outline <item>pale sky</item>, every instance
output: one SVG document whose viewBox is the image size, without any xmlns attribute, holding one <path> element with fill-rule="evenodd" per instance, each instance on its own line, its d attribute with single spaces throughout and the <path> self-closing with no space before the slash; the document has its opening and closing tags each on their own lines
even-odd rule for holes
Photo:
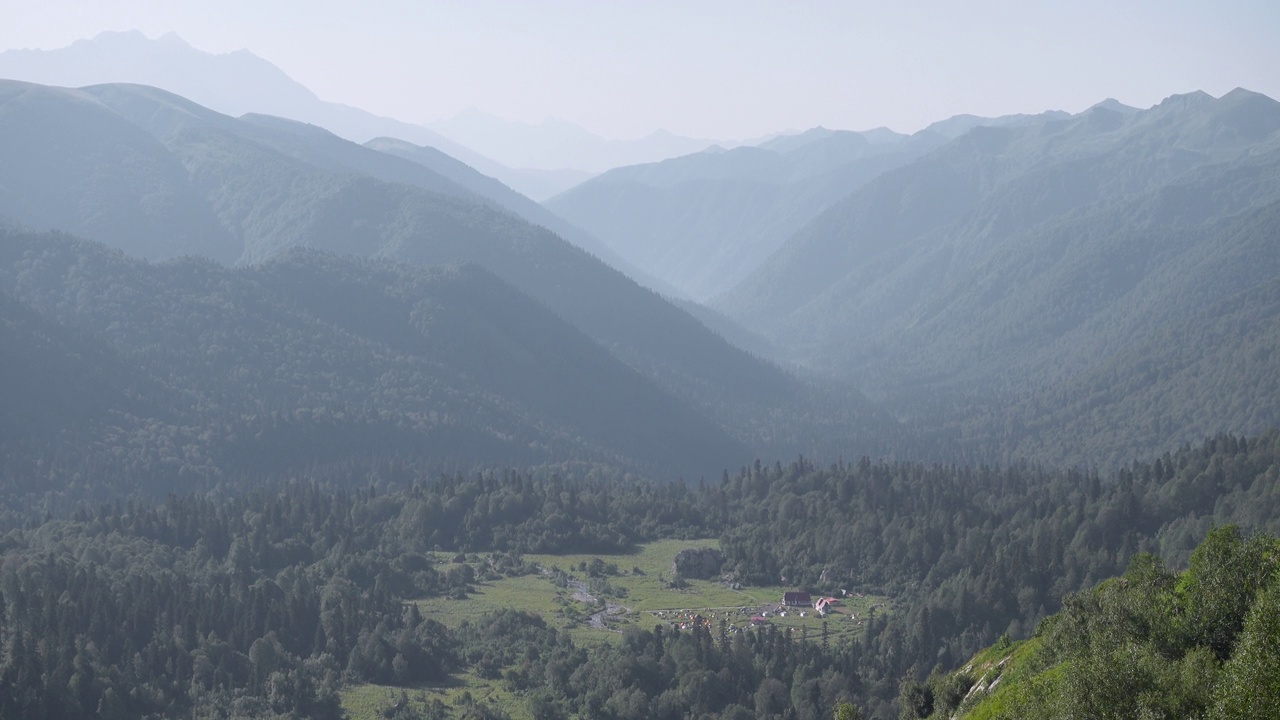
<svg viewBox="0 0 1280 720">
<path fill-rule="evenodd" d="M 1076 0 L 1072 2 L 969 0 L 862 2 L 736 0 L 619 2 L 615 0 L 363 0 L 0 0 L 0 49 L 61 47 L 106 30 L 140 30 L 151 38 L 173 31 L 202 51 L 225 52 L 245 48 L 270 61 L 323 98 L 412 122 L 429 122 L 472 107 L 512 120 L 567 119 L 606 137 L 633 138 L 663 128 L 678 134 L 728 140 L 816 126 L 860 130 L 883 126 L 907 133 L 959 112 L 991 116 L 1054 109 L 1077 112 L 1108 96 L 1144 108 L 1172 94 L 1201 89 L 1217 97 L 1239 85 L 1280 99 L 1280 1 L 1191 2 L 1182 0 Z"/>
</svg>

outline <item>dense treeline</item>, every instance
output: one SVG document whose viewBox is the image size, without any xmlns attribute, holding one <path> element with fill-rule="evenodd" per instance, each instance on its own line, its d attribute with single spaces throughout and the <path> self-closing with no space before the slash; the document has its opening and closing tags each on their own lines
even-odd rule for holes
<svg viewBox="0 0 1280 720">
<path fill-rule="evenodd" d="M 461 631 L 467 648 L 484 659 L 510 667 L 501 675 L 510 688 L 529 697 L 531 710 L 536 718 L 594 717 L 615 720 L 678 719 L 692 716 L 741 720 L 786 717 L 810 720 L 828 717 L 837 703 L 855 698 L 860 689 L 858 646 L 807 642 L 771 626 L 734 634 L 721 629 L 700 627 L 690 632 L 664 631 L 661 625 L 650 631 L 630 629 L 620 644 L 577 648 L 566 635 L 546 627 L 540 618 L 522 613 L 499 613 Z"/>
<path fill-rule="evenodd" d="M 0 717 L 338 717 L 337 691 L 346 681 L 407 685 L 442 679 L 459 668 L 506 678 L 549 718 L 589 708 L 601 716 L 636 717 L 634 707 L 620 714 L 604 710 L 615 682 L 652 696 L 668 716 L 690 700 L 687 675 L 694 665 L 716 676 L 698 707 L 740 718 L 744 707 L 789 708 L 792 682 L 810 683 L 807 717 L 854 692 L 848 678 L 835 676 L 836 656 L 779 637 L 736 639 L 732 659 L 723 634 L 713 653 L 673 636 L 664 654 L 661 635 L 639 634 L 627 643 L 656 643 L 649 665 L 621 673 L 628 649 L 580 648 L 535 617 L 505 613 L 453 633 L 402 600 L 444 594 L 463 598 L 475 580 L 535 571 L 513 554 L 464 555 L 468 561 L 437 570 L 432 549 L 495 547 L 544 551 L 622 551 L 640 540 L 698 532 L 701 526 L 692 491 L 680 485 L 618 484 L 506 473 L 416 483 L 397 491 L 324 489 L 313 483 L 291 483 L 276 489 L 223 498 L 172 496 L 162 504 L 114 503 L 11 530 L 4 537 L 0 581 L 1 648 Z M 852 674 L 856 665 L 850 656 L 838 662 Z M 572 683 L 541 687 L 555 675 Z M 760 696 L 757 683 L 777 675 Z"/>
<path fill-rule="evenodd" d="M 1108 476 L 1021 466 L 1001 469 L 862 462 L 822 469 L 805 460 L 771 468 L 758 464 L 710 485 L 656 484 L 610 476 L 499 471 L 431 477 L 421 464 L 406 459 L 317 467 L 312 479 L 250 491 L 171 497 L 156 506 L 136 499 L 34 521 L 9 513 L 0 569 L 5 717 L 271 714 L 322 716 L 335 712 L 334 695 L 343 682 L 412 683 L 461 669 L 500 677 L 547 712 L 626 716 L 593 700 L 632 691 L 635 706 L 657 714 L 693 697 L 706 714 L 730 717 L 767 710 L 804 716 L 851 697 L 878 718 L 895 715 L 899 681 L 953 666 L 1004 633 L 1018 639 L 1059 606 L 1060 598 L 1118 573 L 1139 553 L 1156 552 L 1179 567 L 1212 525 L 1231 522 L 1271 532 L 1280 531 L 1280 431 L 1256 438 L 1222 436 Z M 519 559 L 522 552 L 618 553 L 655 538 L 720 535 L 727 570 L 743 580 L 821 591 L 876 591 L 894 596 L 893 608 L 870 619 L 857 641 L 820 657 L 795 647 L 781 669 L 771 669 L 773 639 L 709 637 L 714 653 L 644 633 L 628 638 L 624 647 L 651 654 L 658 669 L 632 667 L 621 649 L 577 647 L 531 620 L 493 619 L 519 628 L 489 633 L 507 644 L 500 649 L 477 628 L 449 631 L 402 605 L 404 600 L 441 595 L 463 597 L 475 580 L 534 570 Z M 743 692 L 767 686 L 792 699 L 783 705 Z M 435 564 L 436 551 L 464 554 L 443 573 Z"/>
<path fill-rule="evenodd" d="M 1020 648 L 995 648 L 1012 660 L 991 674 L 1007 676 L 993 686 L 990 677 L 972 694 L 967 689 L 980 679 L 969 673 L 933 677 L 928 684 L 909 682 L 902 685 L 902 718 L 954 718 L 958 710 L 990 718 L 1173 718 L 1204 717 L 1222 720 L 1265 718 L 1280 716 L 1280 633 L 1276 632 L 1280 602 L 1280 540 L 1263 533 L 1247 539 L 1236 525 L 1214 529 L 1192 555 L 1188 569 L 1181 574 L 1170 571 L 1159 557 L 1148 554 L 1135 555 L 1123 576 L 1105 581 L 1095 589 L 1067 596 L 1062 612 L 1042 621 L 1033 639 Z"/>
<path fill-rule="evenodd" d="M 818 468 L 807 462 L 745 470 L 709 492 L 708 507 L 722 509 L 726 529 L 721 545 L 730 565 L 742 579 L 830 591 L 840 588 L 881 592 L 905 600 L 900 613 L 869 628 L 865 677 L 884 681 L 870 686 L 871 696 L 886 701 L 896 694 L 896 681 L 905 674 L 919 676 L 938 664 L 951 668 L 1007 632 L 1016 638 L 1029 633 L 1039 620 L 1057 609 L 1063 596 L 1121 573 L 1135 554 L 1151 551 L 1180 566 L 1212 525 L 1232 522 L 1271 532 L 1280 532 L 1280 432 L 1249 439 L 1224 435 L 1145 463 L 1135 463 L 1106 478 L 1094 472 L 1052 472 L 1027 465 L 1001 469 L 861 462 L 852 467 Z"/>
<path fill-rule="evenodd" d="M 0 582 L 4 648 L 0 717 L 137 717 L 153 715 L 245 716 L 293 713 L 310 717 L 338 717 L 337 690 L 341 680 L 416 681 L 440 678 L 451 666 L 450 641 L 440 625 L 404 611 L 399 598 L 466 590 L 466 577 L 437 572 L 427 560 L 384 542 L 385 525 L 365 521 L 378 505 L 370 493 L 323 492 L 310 485 L 294 485 L 283 492 L 215 502 L 196 498 L 172 498 L 162 506 L 114 505 L 5 535 Z"/>
</svg>

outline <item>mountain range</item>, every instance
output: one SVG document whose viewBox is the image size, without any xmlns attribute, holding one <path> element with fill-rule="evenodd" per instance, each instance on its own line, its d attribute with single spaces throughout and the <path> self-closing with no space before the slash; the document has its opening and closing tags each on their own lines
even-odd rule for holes
<svg viewBox="0 0 1280 720">
<path fill-rule="evenodd" d="M 851 381 L 905 417 L 961 426 L 984 446 L 1004 446 L 1010 454 L 1070 462 L 1116 462 L 1131 453 L 1170 447 L 1212 429 L 1256 430 L 1280 421 L 1279 394 L 1264 391 L 1280 373 L 1273 347 L 1280 341 L 1273 295 L 1280 259 L 1275 242 L 1280 199 L 1280 102 L 1240 89 L 1217 99 L 1202 93 L 1171 97 L 1149 110 L 1136 111 L 1106 103 L 1072 118 L 1044 117 L 1003 126 L 977 126 L 904 166 L 881 174 L 810 220 L 750 276 L 712 304 L 767 339 L 789 359 Z"/>
<path fill-rule="evenodd" d="M 500 316 L 521 316 L 510 308 L 521 303 L 544 308 L 551 315 L 528 321 L 534 328 L 563 321 L 608 353 L 615 373 L 636 372 L 661 412 L 649 412 L 638 402 L 611 410 L 650 427 L 678 427 L 696 452 L 684 461 L 651 446 L 647 454 L 608 445 L 604 454 L 629 467 L 661 468 L 666 475 L 712 474 L 739 463 L 754 450 L 777 454 L 843 447 L 850 451 L 895 435 L 893 421 L 852 392 L 818 388 L 734 347 L 684 311 L 541 226 L 529 223 L 491 198 L 519 202 L 438 157 L 417 161 L 346 141 L 314 126 L 256 114 L 233 119 L 161 90 L 138 85 L 101 85 L 75 90 L 8 81 L 0 84 L 0 213 L 23 227 L 73 233 L 154 262 L 201 254 L 225 266 L 256 268 L 303 247 L 335 255 L 376 258 L 420 266 L 468 264 L 483 268 L 484 274 L 467 274 L 509 300 L 481 325 L 493 328 L 495 346 L 514 351 L 526 344 Z M 603 432 L 622 444 L 639 430 L 607 430 L 607 417 L 584 411 L 594 427 L 577 434 L 586 439 Z M 31 293 L 57 292 L 56 285 L 15 293 L 15 299 L 50 314 L 58 304 Z M 138 268 L 125 279 L 102 279 L 103 287 L 132 286 L 147 272 Z M 119 317 L 89 325 L 87 331 L 99 336 L 127 321 Z M 580 362 L 554 355 L 566 372 L 594 373 Z M 107 344 L 125 356 L 134 353 L 129 335 Z M 433 162 L 442 163 L 459 183 L 427 167 Z M 480 368 L 490 362 L 482 351 L 466 361 Z M 607 382 L 598 389 L 602 399 L 607 388 L 641 381 Z M 548 408 L 535 404 L 525 411 L 536 417 Z M 412 157 L 423 150 L 395 146 Z"/>
<path fill-rule="evenodd" d="M 348 105 L 324 101 L 272 63 L 246 50 L 217 54 L 198 50 L 172 32 L 152 40 L 137 31 L 106 32 L 55 50 L 20 49 L 0 52 L 0 77 L 68 88 L 113 83 L 143 84 L 167 90 L 203 106 L 234 117 L 249 113 L 272 115 L 318 125 L 343 138 L 360 143 L 384 136 L 437 149 L 537 200 L 545 199 L 602 171 L 620 165 L 648 162 L 700 150 L 714 142 L 659 132 L 637 140 L 607 140 L 567 121 L 550 119 L 538 124 L 511 122 L 473 109 L 427 126 L 379 116 Z"/>
<path fill-rule="evenodd" d="M 72 90 L 9 81 L 0 85 L 0 214 L 27 228 L 70 232 L 154 261 L 196 253 L 230 266 L 257 267 L 296 247 L 426 266 L 472 263 L 550 310 L 750 454 L 880 450 L 946 454 L 951 447 L 972 458 L 1108 464 L 1177 446 L 1211 431 L 1259 432 L 1280 418 L 1269 391 L 1276 356 L 1273 291 L 1280 115 L 1274 100 L 1241 89 L 1219 98 L 1193 92 L 1142 111 L 1108 99 L 1077 115 L 1055 112 L 997 118 L 953 117 L 908 137 L 883 128 L 859 133 L 818 128 L 728 150 L 715 148 L 665 161 L 615 169 L 541 205 L 440 150 L 390 136 L 355 144 L 314 125 L 253 112 L 234 118 L 157 88 L 114 83 Z M 613 268 L 677 295 L 710 299 L 712 307 L 664 299 Z M 610 447 L 607 455 L 637 462 L 634 452 Z"/>
<path fill-rule="evenodd" d="M 580 183 L 597 173 L 621 166 L 655 161 L 696 152 L 717 144 L 715 140 L 685 137 L 661 130 L 633 140 L 607 139 L 565 120 L 551 118 L 538 123 L 528 123 L 509 121 L 472 108 L 450 118 L 429 123 L 429 127 L 513 168 L 558 171 Z"/>
<path fill-rule="evenodd" d="M 940 121 L 908 137 L 884 128 L 859 132 L 814 128 L 804 132 L 780 135 L 755 145 L 724 149 L 718 147 L 660 162 L 615 168 L 544 202 L 558 214 L 589 231 L 632 266 L 677 288 L 682 293 L 702 303 L 731 289 L 768 260 L 789 237 L 823 211 L 874 178 L 914 160 L 979 126 L 1013 127 L 1069 116 L 1058 111 L 1033 116 L 1019 115 L 991 118 L 963 115 Z"/>
<path fill-rule="evenodd" d="M 318 125 L 348 140 L 363 142 L 387 135 L 440 150 L 491 176 L 534 196 L 549 195 L 581 179 L 580 175 L 563 176 L 536 171 L 527 173 L 511 168 L 422 125 L 386 118 L 344 104 L 324 101 L 273 64 L 246 50 L 217 54 L 197 50 L 173 32 L 151 40 L 137 31 L 103 32 L 93 38 L 80 40 L 56 50 L 23 49 L 0 52 L 0 77 L 68 88 L 115 83 L 143 84 L 167 90 L 203 106 L 234 117 L 249 113 L 272 115 Z"/>
</svg>

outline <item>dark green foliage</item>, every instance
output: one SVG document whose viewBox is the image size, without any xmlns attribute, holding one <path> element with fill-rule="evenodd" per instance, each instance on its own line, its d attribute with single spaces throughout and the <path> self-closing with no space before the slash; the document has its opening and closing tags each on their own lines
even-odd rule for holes
<svg viewBox="0 0 1280 720">
<path fill-rule="evenodd" d="M 1280 609 L 1280 584 L 1273 579 L 1269 588 L 1257 594 L 1230 659 L 1224 667 L 1215 690 L 1213 708 L 1209 716 L 1215 720 L 1244 720 L 1248 718 L 1273 717 L 1280 716 Z"/>
<path fill-rule="evenodd" d="M 1003 670 L 1008 678 L 988 701 L 985 692 L 963 702 L 951 699 L 932 715 L 917 713 L 913 717 L 953 717 L 958 709 L 985 717 L 1039 719 L 1088 717 L 1100 719 L 1218 717 L 1271 718 L 1275 713 L 1274 612 L 1268 612 L 1280 574 L 1280 540 L 1263 533 L 1246 540 L 1237 526 L 1216 527 L 1193 553 L 1190 569 L 1180 574 L 1168 570 L 1154 555 L 1135 555 L 1126 573 L 1091 590 L 1067 595 L 1062 612 L 1041 622 L 1032 652 L 1019 652 L 1018 668 Z M 915 697 L 910 685 L 904 684 L 903 699 Z M 957 673 L 950 682 L 968 681 Z"/>
<path fill-rule="evenodd" d="M 172 497 L 157 507 L 135 499 L 36 523 L 14 513 L 8 520 L 24 525 L 3 537 L 0 587 L 6 642 L 1 676 L 12 682 L 0 717 L 41 717 L 99 707 L 134 716 L 151 712 L 202 717 L 226 707 L 247 715 L 326 715 L 343 681 L 413 684 L 463 669 L 511 685 L 538 716 L 681 717 L 692 708 L 714 717 L 828 717 L 839 701 L 856 699 L 872 718 L 950 714 L 961 703 L 973 679 L 940 673 L 1008 630 L 1015 638 L 1057 607 L 1057 598 L 1128 566 L 1125 577 L 1069 598 L 1062 614 L 1040 625 L 1060 657 L 1079 657 L 1067 677 L 1036 697 L 1046 707 L 1068 696 L 1062 688 L 1092 687 L 1095 703 L 1135 702 L 1176 715 L 1212 705 L 1220 680 L 1265 688 L 1269 637 L 1259 589 L 1274 583 L 1275 545 L 1227 527 L 1214 530 L 1198 549 L 1184 544 L 1192 528 L 1242 516 L 1274 528 L 1275 468 L 1280 466 L 1280 434 L 1246 440 L 1224 435 L 1150 464 L 1133 465 L 1112 478 L 1020 468 L 994 471 L 882 463 L 820 469 L 805 461 L 750 469 L 706 487 L 493 471 L 425 479 L 422 466 L 394 460 L 316 468 L 314 483 L 295 482 L 248 494 Z M 720 531 L 728 567 L 744 578 L 789 573 L 801 588 L 889 591 L 897 600 L 865 618 L 856 643 L 814 635 L 808 642 L 771 629 L 631 632 L 620 646 L 579 647 L 534 615 L 504 611 L 449 632 L 401 601 L 431 595 L 464 596 L 485 579 L 531 572 L 520 552 L 616 553 L 653 538 L 702 536 Z M 618 565 L 600 559 L 579 569 L 603 588 Z M 1181 580 L 1146 549 L 1192 565 Z M 440 573 L 434 560 L 458 556 L 461 562 Z M 374 479 L 368 487 L 349 491 L 353 478 Z M 1212 479 L 1215 491 L 1186 492 Z"/>
<path fill-rule="evenodd" d="M 851 699 L 860 689 L 857 647 L 844 647 L 827 651 L 809 643 L 798 642 L 772 628 L 744 631 L 734 635 L 730 643 L 715 642 L 705 627 L 691 632 L 670 631 L 658 626 L 652 631 L 629 630 L 621 645 L 600 645 L 584 650 L 542 628 L 539 621 L 514 616 L 508 619 L 496 618 L 492 622 L 522 621 L 527 629 L 509 628 L 503 636 L 514 638 L 517 661 L 503 676 L 514 690 L 540 698 L 535 703 L 535 712 L 547 717 L 581 716 L 621 718 L 744 717 L 793 717 L 813 719 L 828 717 L 837 703 Z"/>
<path fill-rule="evenodd" d="M 0 585 L 7 648 L 0 670 L 7 691 L 0 694 L 0 717 L 138 717 L 152 714 L 205 716 L 206 712 L 279 713 L 292 717 L 339 717 L 336 694 L 341 681 L 414 682 L 437 679 L 456 667 L 455 642 L 442 626 L 402 607 L 399 597 L 438 593 L 445 583 L 429 565 L 408 570 L 409 557 L 385 541 L 386 529 L 360 521 L 377 501 L 371 496 L 323 493 L 313 486 L 292 486 L 282 493 L 221 502 L 175 498 L 156 508 L 132 502 L 80 513 L 75 521 L 53 521 L 31 531 L 10 533 Z"/>
<path fill-rule="evenodd" d="M 865 617 L 863 676 L 885 684 L 869 683 L 870 696 L 886 703 L 898 696 L 898 678 L 918 682 L 932 666 L 952 667 L 1006 633 L 1024 638 L 1044 616 L 1058 609 L 1060 598 L 1122 572 L 1136 556 L 1131 573 L 1149 588 L 1172 588 L 1172 576 L 1144 552 L 1157 552 L 1175 563 L 1187 563 L 1195 544 L 1213 523 L 1238 522 L 1270 532 L 1280 532 L 1276 471 L 1280 466 L 1280 433 L 1247 440 L 1224 435 L 1148 464 L 1134 464 L 1107 478 L 1076 472 L 1053 472 L 1022 466 L 1002 470 L 862 462 L 854 466 L 823 469 L 802 461 L 786 467 L 754 466 L 708 490 L 707 503 L 725 516 L 721 547 L 727 558 L 726 568 L 755 583 L 786 583 L 809 590 L 881 592 L 903 600 L 890 617 Z M 1179 627 L 1178 633 L 1199 633 L 1207 645 L 1212 636 L 1239 632 L 1221 618 L 1230 616 L 1242 623 L 1248 596 L 1214 593 L 1214 578 L 1258 573 L 1256 554 L 1239 554 L 1217 574 L 1207 571 L 1187 598 L 1216 615 Z M 1163 608 L 1153 597 L 1127 595 L 1131 624 L 1138 629 L 1157 625 L 1147 614 Z M 1193 563 L 1209 568 L 1214 546 L 1243 543 L 1216 534 Z M 931 712 L 930 685 L 923 683 L 919 709 Z M 1159 639 L 1166 647 L 1185 641 L 1180 634 Z"/>
</svg>

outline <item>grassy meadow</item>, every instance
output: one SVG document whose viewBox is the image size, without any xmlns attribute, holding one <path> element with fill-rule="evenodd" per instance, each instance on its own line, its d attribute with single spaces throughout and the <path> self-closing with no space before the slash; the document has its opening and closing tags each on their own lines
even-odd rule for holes
<svg viewBox="0 0 1280 720">
<path fill-rule="evenodd" d="M 778 586 L 731 586 L 719 580 L 684 580 L 672 588 L 672 559 L 685 548 L 717 548 L 716 539 L 664 540 L 647 544 L 630 554 L 525 555 L 523 559 L 541 567 L 543 572 L 476 582 L 466 599 L 432 598 L 416 601 L 422 614 L 453 628 L 497 609 L 514 608 L 540 614 L 550 625 L 567 630 L 578 644 L 619 641 L 626 627 L 650 628 L 683 620 L 696 613 L 711 619 L 711 630 L 717 633 L 721 617 L 739 629 L 750 625 L 750 616 L 767 607 L 770 623 L 818 643 L 825 621 L 831 643 L 858 636 L 864 628 L 857 619 L 866 618 L 874 604 L 877 615 L 892 611 L 886 597 L 845 597 L 827 618 L 820 618 L 812 608 L 806 608 L 806 617 L 799 617 L 799 609 L 788 609 L 785 617 L 775 612 L 784 592 L 797 588 Z M 409 702 L 417 706 L 437 700 L 451 706 L 469 702 L 490 702 L 516 719 L 529 716 L 519 699 L 502 689 L 499 682 L 463 674 L 450 686 L 403 689 Z M 587 568 L 598 558 L 609 570 L 602 578 L 613 590 L 596 597 L 618 607 L 604 617 L 604 628 L 592 627 L 591 616 L 604 608 L 576 597 L 575 586 L 558 586 L 553 569 L 564 571 L 578 581 L 589 582 Z M 343 705 L 354 720 L 375 719 L 380 709 L 399 698 L 402 689 L 373 685 L 354 686 L 343 693 Z M 438 553 L 437 560 L 446 571 L 454 554 Z M 482 562 L 483 556 L 468 556 L 468 562 Z"/>
</svg>

